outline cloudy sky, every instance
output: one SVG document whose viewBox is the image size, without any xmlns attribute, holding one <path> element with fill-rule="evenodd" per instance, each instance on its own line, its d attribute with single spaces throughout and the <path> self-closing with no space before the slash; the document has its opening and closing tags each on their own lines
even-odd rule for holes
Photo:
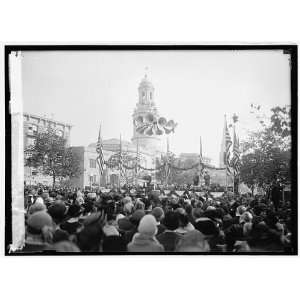
<svg viewBox="0 0 300 300">
<path fill-rule="evenodd" d="M 160 114 L 168 119 L 174 119 L 178 124 L 176 131 L 170 138 L 170 150 L 178 154 L 182 152 L 199 152 L 199 136 L 202 136 L 203 153 L 218 164 L 225 113 L 229 122 L 235 112 L 239 117 L 238 131 L 241 139 L 245 138 L 246 130 L 257 129 L 257 123 L 249 112 L 251 103 L 259 104 L 266 113 L 275 105 L 286 105 L 290 103 L 289 56 L 279 51 L 253 51 L 69 51 L 23 52 L 23 96 L 25 112 L 39 115 L 52 116 L 56 120 L 72 124 L 71 144 L 75 146 L 85 146 L 97 140 L 99 126 L 101 122 L 103 139 L 118 138 L 121 133 L 125 140 L 130 140 L 133 134 L 132 121 L 132 114 L 138 99 L 138 86 L 145 73 L 145 67 L 148 67 L 148 76 L 155 88 L 155 101 Z"/>
</svg>

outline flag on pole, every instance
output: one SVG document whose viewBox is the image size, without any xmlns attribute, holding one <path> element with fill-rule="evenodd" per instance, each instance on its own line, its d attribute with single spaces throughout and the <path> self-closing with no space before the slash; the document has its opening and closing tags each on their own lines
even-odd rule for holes
<svg viewBox="0 0 300 300">
<path fill-rule="evenodd" d="M 102 175 L 104 170 L 104 163 L 103 147 L 101 135 L 101 125 L 100 125 L 98 137 L 98 140 L 96 146 L 96 151 L 98 155 L 96 159 L 96 161 L 99 167 L 100 174 Z"/>
<path fill-rule="evenodd" d="M 232 142 L 229 131 L 227 125 L 226 117 L 225 115 L 224 132 L 224 137 L 223 135 L 224 145 L 223 153 L 224 165 L 225 165 L 227 174 L 231 175 L 230 160 L 230 148 L 232 144 Z"/>
<path fill-rule="evenodd" d="M 203 161 L 202 146 L 202 140 L 200 135 L 200 145 L 199 160 L 199 165 L 200 163 L 199 168 L 200 172 L 199 173 L 200 176 L 203 175 L 203 169 L 204 169 L 203 165 Z"/>
<path fill-rule="evenodd" d="M 123 158 L 122 143 L 121 134 L 120 137 L 120 148 L 119 152 L 120 150 L 119 155 L 119 166 L 120 176 L 123 180 L 126 176 L 125 175 L 125 170 L 123 164 Z"/>
<path fill-rule="evenodd" d="M 240 154 L 239 143 L 239 139 L 238 139 L 235 131 L 234 130 L 233 143 L 233 156 L 231 161 L 231 165 L 233 169 L 235 177 L 236 176 L 239 174 L 240 170 Z"/>
</svg>

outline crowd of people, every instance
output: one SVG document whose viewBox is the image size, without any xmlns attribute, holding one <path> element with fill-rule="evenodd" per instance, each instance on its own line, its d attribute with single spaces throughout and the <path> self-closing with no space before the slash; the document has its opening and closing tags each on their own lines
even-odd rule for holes
<svg viewBox="0 0 300 300">
<path fill-rule="evenodd" d="M 292 252 L 292 218 L 290 201 L 281 202 L 274 205 L 271 197 L 264 195 L 235 195 L 225 192 L 221 197 L 215 198 L 208 193 L 200 195 L 192 190 L 186 190 L 179 196 L 174 189 L 166 194 L 163 190 L 150 190 L 142 188 L 128 189 L 114 189 L 104 192 L 99 190 L 94 192 L 76 189 L 53 189 L 41 186 L 37 187 L 25 186 L 24 198 L 26 214 L 26 229 L 25 244 L 21 252 L 49 253 L 58 252 L 101 252 L 105 253 L 120 252 L 144 252 L 148 253 L 159 252 L 210 252 L 229 252 L 233 253 L 250 252 L 281 252 L 288 253 Z"/>
</svg>

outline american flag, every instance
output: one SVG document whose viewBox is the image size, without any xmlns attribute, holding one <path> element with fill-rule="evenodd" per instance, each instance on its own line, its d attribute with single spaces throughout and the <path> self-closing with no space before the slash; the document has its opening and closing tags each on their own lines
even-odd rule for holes
<svg viewBox="0 0 300 300">
<path fill-rule="evenodd" d="M 234 131 L 233 144 L 233 156 L 231 162 L 231 166 L 233 167 L 234 173 L 235 176 L 239 174 L 240 168 L 240 154 L 239 143 L 239 139 L 237 137 L 235 132 Z"/>
<path fill-rule="evenodd" d="M 204 169 L 203 165 L 203 161 L 202 148 L 202 140 L 200 136 L 200 146 L 199 161 L 199 165 L 200 163 L 199 168 L 200 172 L 199 172 L 200 174 L 198 175 L 202 176 L 203 174 L 203 169 Z"/>
<path fill-rule="evenodd" d="M 224 164 L 226 167 L 227 174 L 231 174 L 230 161 L 230 148 L 232 144 L 232 143 L 229 131 L 227 125 L 226 118 L 225 120 L 225 126 L 224 135 L 225 141 L 224 158 Z"/>
<path fill-rule="evenodd" d="M 124 179 L 126 177 L 125 170 L 123 164 L 124 164 L 124 160 L 122 148 L 122 143 L 121 134 L 120 136 L 120 142 L 119 157 L 119 163 L 120 177 Z"/>
<path fill-rule="evenodd" d="M 137 176 L 137 174 L 139 169 L 138 165 L 140 164 L 140 160 L 139 145 L 139 141 L 137 138 L 136 153 L 135 168 L 135 172 Z"/>
<path fill-rule="evenodd" d="M 103 148 L 101 134 L 101 125 L 99 131 L 98 139 L 96 147 L 96 151 L 98 155 L 96 161 L 99 167 L 100 173 L 102 175 L 104 170 L 104 166 L 105 162 L 104 163 Z"/>
</svg>

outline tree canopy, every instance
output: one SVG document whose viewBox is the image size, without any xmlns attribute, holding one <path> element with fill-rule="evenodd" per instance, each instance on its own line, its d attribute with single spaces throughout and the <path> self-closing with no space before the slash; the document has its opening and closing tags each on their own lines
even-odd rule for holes
<svg viewBox="0 0 300 300">
<path fill-rule="evenodd" d="M 271 115 L 269 118 L 260 116 L 260 106 L 254 107 L 252 104 L 252 113 L 256 114 L 256 117 L 259 121 L 260 129 L 254 132 L 250 132 L 248 137 L 242 144 L 241 166 L 240 175 L 242 181 L 252 187 L 256 185 L 262 186 L 270 183 L 276 179 L 280 180 L 283 183 L 288 183 L 290 179 L 291 138 L 291 131 L 290 110 L 290 106 L 280 107 L 275 107 L 271 109 Z"/>
<path fill-rule="evenodd" d="M 67 147 L 67 140 L 63 137 L 59 136 L 53 128 L 49 127 L 46 130 L 40 131 L 36 134 L 34 144 L 30 146 L 25 149 L 25 158 L 26 156 L 25 165 L 37 168 L 44 174 L 52 176 L 54 186 L 57 178 L 69 178 L 77 176 L 80 174 L 80 164 L 79 157 L 74 153 L 70 147 Z"/>
</svg>

